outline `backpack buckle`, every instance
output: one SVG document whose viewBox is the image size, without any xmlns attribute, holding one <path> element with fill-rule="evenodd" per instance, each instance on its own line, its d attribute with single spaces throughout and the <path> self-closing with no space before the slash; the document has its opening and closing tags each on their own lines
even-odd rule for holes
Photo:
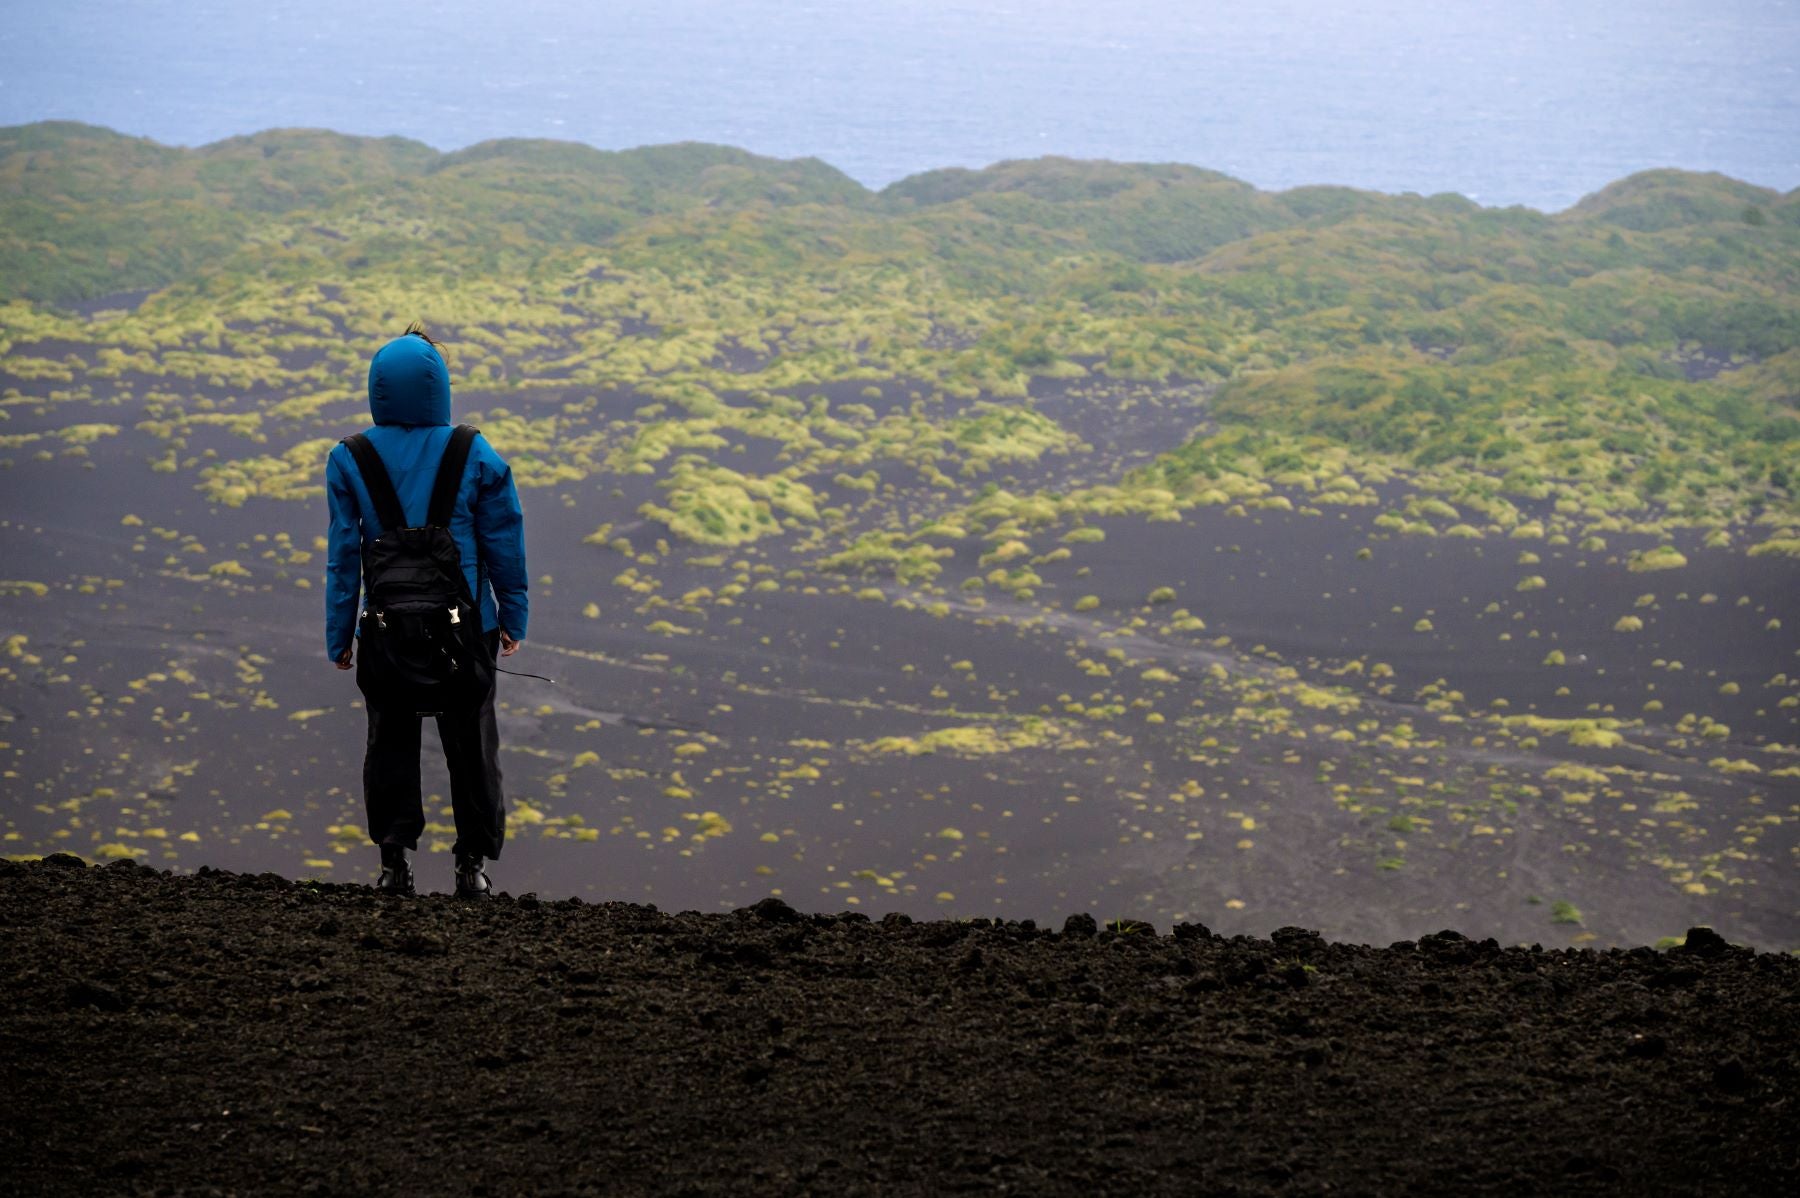
<svg viewBox="0 0 1800 1198">
<path fill-rule="evenodd" d="M 456 626 L 460 624 L 460 615 L 459 608 L 452 605 L 449 609 L 449 622 L 452 626 Z"/>
</svg>

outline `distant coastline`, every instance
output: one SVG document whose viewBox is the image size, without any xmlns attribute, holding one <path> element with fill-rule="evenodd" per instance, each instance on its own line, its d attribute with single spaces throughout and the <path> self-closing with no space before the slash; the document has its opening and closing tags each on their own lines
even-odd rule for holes
<svg viewBox="0 0 1800 1198">
<path fill-rule="evenodd" d="M 548 137 L 498 137 L 448 148 L 398 134 L 361 134 L 310 126 L 277 126 L 226 136 L 197 144 L 166 141 L 104 125 L 75 120 L 49 119 L 0 127 L 0 148 L 13 137 L 28 143 L 36 131 L 64 131 L 77 136 L 93 135 L 122 139 L 162 151 L 208 157 L 278 140 L 323 138 L 363 144 L 398 147 L 404 156 L 419 159 L 425 172 L 450 162 L 479 160 L 533 146 L 551 154 L 595 155 L 603 158 L 665 152 L 700 151 L 761 162 L 812 165 L 823 168 L 872 197 L 903 193 L 927 184 L 969 179 L 1009 168 L 1043 164 L 1195 172 L 1275 197 L 1297 192 L 1340 190 L 1393 199 L 1451 200 L 1490 210 L 1522 209 L 1548 216 L 1563 215 L 1626 179 L 1669 174 L 1696 176 L 1763 193 L 1769 203 L 1800 195 L 1800 186 L 1785 190 L 1717 171 L 1691 169 L 1671 164 L 1651 165 L 1618 177 L 1558 208 L 1541 207 L 1527 203 L 1490 203 L 1459 189 L 1426 192 L 1368 187 L 1326 179 L 1268 187 L 1205 163 L 1049 154 L 1023 158 L 1001 158 L 977 166 L 951 165 L 931 167 L 902 176 L 882 186 L 871 186 L 820 154 L 785 156 L 765 154 L 736 145 L 695 140 L 648 143 L 609 148 L 576 139 Z"/>
<path fill-rule="evenodd" d="M 1791 72 L 1800 19 L 1793 5 L 1705 5 L 1696 0 L 1594 0 L 1577 6 L 1534 0 L 1449 8 L 1412 0 L 1336 5 L 1294 0 L 1247 6 L 1140 3 L 995 5 L 959 0 L 838 6 L 795 5 L 787 0 L 687 0 L 656 6 L 564 6 L 551 21 L 462 0 L 436 5 L 430 17 L 343 0 L 271 0 L 253 7 L 213 6 L 203 21 L 169 22 L 130 5 L 41 5 L 11 13 L 0 49 L 0 125 L 54 116 L 81 119 L 196 147 L 252 128 L 315 127 L 404 136 L 453 151 L 510 136 L 546 136 L 613 148 L 695 142 L 741 146 L 780 160 L 814 155 L 873 190 L 931 169 L 1040 158 L 1198 163 L 1272 191 L 1325 182 L 1393 195 L 1458 192 L 1484 205 L 1560 211 L 1612 180 L 1657 167 L 1719 172 L 1784 189 L 1800 184 L 1800 109 Z"/>
</svg>

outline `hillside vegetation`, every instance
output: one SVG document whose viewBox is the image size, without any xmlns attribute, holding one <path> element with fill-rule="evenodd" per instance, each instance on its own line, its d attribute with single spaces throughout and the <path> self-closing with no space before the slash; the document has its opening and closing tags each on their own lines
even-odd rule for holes
<svg viewBox="0 0 1800 1198">
<path fill-rule="evenodd" d="M 1657 170 L 1619 181 L 1560 214 L 1319 186 L 1272 194 L 1198 167 L 1043 160 L 928 172 L 871 193 L 829 166 L 698 144 L 611 151 L 514 139 L 443 154 L 409 141 L 278 130 L 186 151 L 73 124 L 0 129 L 0 538 L 0 746 L 27 802 L 0 812 L 8 856 L 55 851 L 347 876 L 367 849 L 354 784 L 362 713 L 318 643 L 325 453 L 365 423 L 368 356 L 417 317 L 447 344 L 457 408 L 511 463 L 530 516 L 534 676 L 504 680 L 509 803 L 532 845 L 519 887 L 735 906 L 771 891 L 866 907 L 1034 915 L 1074 904 L 1250 931 L 1303 920 L 1352 937 L 1411 935 L 1465 919 L 1497 936 L 1644 943 L 1702 921 L 1764 944 L 1792 945 L 1800 749 L 1800 499 L 1800 200 L 1717 176 Z M 451 848 L 444 807 L 424 847 Z"/>
<path fill-rule="evenodd" d="M 1001 398 L 1022 396 L 1032 375 L 1220 384 L 1208 427 L 1155 467 L 1057 505 L 1149 506 L 1261 497 L 1270 477 L 1349 498 L 1396 469 L 1475 508 L 1438 527 L 1510 528 L 1516 496 L 1561 496 L 1570 535 L 1667 517 L 1722 526 L 1761 517 L 1788 541 L 1800 381 L 1800 200 L 1719 177 L 1660 170 L 1622 180 L 1562 214 L 1483 209 L 1457 196 L 1391 197 L 1322 186 L 1272 194 L 1199 168 L 1044 160 L 929 172 L 872 194 L 820 161 L 780 162 L 717 146 L 678 145 L 610 153 L 565 143 L 507 140 L 444 154 L 406 140 L 278 130 L 186 151 L 63 122 L 0 131 L 0 330 L 13 374 L 60 377 L 75 366 L 34 343 L 88 344 L 83 367 L 254 386 L 340 386 L 373 339 L 419 313 L 452 339 L 463 378 L 495 389 L 571 383 L 636 385 L 671 402 L 668 445 L 758 421 L 791 442 L 796 422 L 771 393 L 846 379 Z M 597 460 L 538 420 L 544 478 L 590 469 Z M 91 322 L 69 309 L 102 293 L 155 290 L 141 309 Z"/>
</svg>

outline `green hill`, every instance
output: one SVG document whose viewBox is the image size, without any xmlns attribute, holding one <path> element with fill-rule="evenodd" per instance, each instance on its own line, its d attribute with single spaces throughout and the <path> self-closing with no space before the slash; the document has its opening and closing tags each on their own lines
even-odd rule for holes
<svg viewBox="0 0 1800 1198">
<path fill-rule="evenodd" d="M 1772 219 L 1787 224 L 1800 223 L 1800 205 L 1772 190 L 1743 183 L 1716 173 L 1698 174 L 1674 170 L 1650 170 L 1622 179 L 1583 199 L 1568 212 L 1571 218 L 1608 224 L 1643 232 L 1656 232 L 1693 224 L 1739 221 L 1757 225 Z"/>
<path fill-rule="evenodd" d="M 557 247 L 596 243 L 653 214 L 711 205 L 857 204 L 867 195 L 854 181 L 815 159 L 781 163 L 727 147 L 687 144 L 608 153 L 572 143 L 512 139 L 488 142 L 446 155 L 401 138 L 360 138 L 313 130 L 271 130 L 186 151 L 68 121 L 0 129 L 0 294 L 63 301 L 174 281 L 266 234 L 277 219 L 310 212 L 317 221 L 283 229 L 283 242 L 353 240 L 341 224 L 372 208 L 421 221 L 461 242 L 522 237 Z"/>
<path fill-rule="evenodd" d="M 1566 494 L 1581 511 L 1650 503 L 1674 518 L 1713 522 L 1794 507 L 1790 490 L 1800 339 L 1800 202 L 1716 175 L 1652 170 L 1611 185 L 1563 213 L 1486 209 L 1458 196 L 1389 196 L 1321 185 L 1272 194 L 1198 167 L 1043 159 L 921 173 L 873 194 L 818 160 L 777 161 L 727 147 L 687 144 L 610 152 L 549 140 L 500 140 L 445 154 L 414 142 L 282 129 L 185 150 L 61 121 L 0 130 L 0 299 L 14 299 L 3 333 L 22 356 L 37 337 L 235 350 L 236 365 L 208 360 L 209 377 L 229 377 L 272 346 L 340 353 L 336 328 L 391 327 L 418 313 L 471 343 L 462 354 L 481 383 L 521 388 L 553 380 L 665 390 L 704 423 L 722 392 L 760 394 L 847 379 L 909 379 L 952 395 L 1024 396 L 1034 376 L 1193 381 L 1223 385 L 1196 440 L 1169 461 L 1184 479 L 1195 456 L 1242 478 L 1339 446 L 1384 469 L 1424 470 L 1441 485 L 1489 496 Z M 129 289 L 160 289 L 134 318 L 102 327 L 68 320 L 66 304 Z"/>
</svg>

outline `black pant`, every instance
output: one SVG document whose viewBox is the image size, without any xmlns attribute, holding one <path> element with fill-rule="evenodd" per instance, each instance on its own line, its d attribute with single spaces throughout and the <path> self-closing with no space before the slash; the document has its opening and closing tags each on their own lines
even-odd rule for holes
<svg viewBox="0 0 1800 1198">
<path fill-rule="evenodd" d="M 457 836 L 453 852 L 497 859 L 504 840 L 505 820 L 494 690 L 491 686 L 480 707 L 435 716 L 450 776 L 452 803 Z M 415 849 L 425 824 L 421 790 L 421 716 L 408 711 L 378 711 L 370 707 L 363 778 L 370 837 L 377 844 Z M 499 638 L 496 631 L 485 634 L 490 653 L 497 653 Z"/>
</svg>

